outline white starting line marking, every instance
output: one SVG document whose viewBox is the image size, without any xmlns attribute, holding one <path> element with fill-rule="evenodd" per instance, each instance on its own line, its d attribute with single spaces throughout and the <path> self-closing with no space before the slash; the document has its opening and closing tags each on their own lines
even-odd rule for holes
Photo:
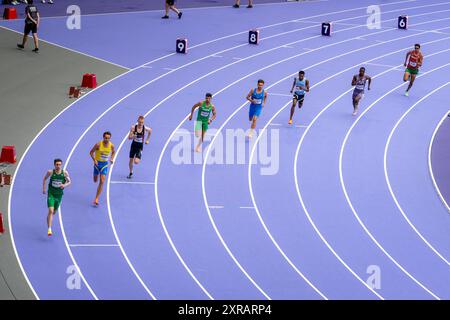
<svg viewBox="0 0 450 320">
<path fill-rule="evenodd" d="M 172 71 L 176 70 L 177 69 L 169 68 L 162 68 L 165 70 Z"/>
<path fill-rule="evenodd" d="M 212 55 L 209 57 L 216 58 L 221 58 L 224 56 L 218 55 Z"/>
<path fill-rule="evenodd" d="M 309 126 L 307 125 L 295 125 L 295 127 L 300 128 L 306 128 Z"/>
<path fill-rule="evenodd" d="M 210 209 L 222 209 L 225 207 L 223 206 L 209 206 Z"/>
<path fill-rule="evenodd" d="M 308 51 L 312 51 L 315 49 L 307 48 L 303 48 L 303 50 L 307 51 L 310 52 Z"/>
<path fill-rule="evenodd" d="M 268 125 L 275 126 L 282 126 L 282 124 L 276 123 L 271 123 Z"/>
<path fill-rule="evenodd" d="M 143 182 L 135 181 L 137 182 L 133 181 L 112 181 L 109 183 L 114 184 L 133 184 L 150 185 L 154 185 L 154 182 Z"/>
<path fill-rule="evenodd" d="M 140 68 L 149 68 L 149 69 L 154 67 L 150 66 L 147 66 L 145 65 Z"/>
<path fill-rule="evenodd" d="M 255 209 L 255 207 L 251 206 L 241 206 L 240 209 Z"/>
<path fill-rule="evenodd" d="M 119 247 L 119 245 L 117 244 L 71 244 L 68 246 L 73 247 Z"/>
<path fill-rule="evenodd" d="M 284 44 L 283 48 L 293 48 L 293 46 L 285 45 Z"/>
</svg>

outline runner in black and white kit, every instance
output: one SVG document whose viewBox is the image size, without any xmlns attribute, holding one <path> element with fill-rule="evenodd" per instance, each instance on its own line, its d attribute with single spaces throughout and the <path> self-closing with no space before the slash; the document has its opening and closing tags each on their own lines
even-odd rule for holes
<svg viewBox="0 0 450 320">
<path fill-rule="evenodd" d="M 139 164 L 142 156 L 142 151 L 144 146 L 145 133 L 148 133 L 146 141 L 145 139 L 145 144 L 148 144 L 151 135 L 152 129 L 144 125 L 144 116 L 139 116 L 137 124 L 132 125 L 130 131 L 128 139 L 133 140 L 130 148 L 129 161 L 129 168 L 130 172 L 127 178 L 131 180 L 133 173 L 133 164 Z"/>
<path fill-rule="evenodd" d="M 364 91 L 367 80 L 368 82 L 368 90 L 370 90 L 371 81 L 372 81 L 371 77 L 365 74 L 365 68 L 361 67 L 358 75 L 354 75 L 352 81 L 351 85 L 356 87 L 355 88 L 352 95 L 353 105 L 353 109 L 354 107 L 353 115 L 356 115 L 358 112 L 358 106 L 360 101 L 363 97 L 364 95 Z"/>
</svg>

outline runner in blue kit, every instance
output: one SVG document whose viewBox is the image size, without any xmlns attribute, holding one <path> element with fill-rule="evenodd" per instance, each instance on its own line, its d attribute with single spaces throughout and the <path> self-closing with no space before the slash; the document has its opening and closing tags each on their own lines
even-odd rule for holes
<svg viewBox="0 0 450 320">
<path fill-rule="evenodd" d="M 250 131 L 248 135 L 249 138 L 252 138 L 254 129 L 256 128 L 256 122 L 261 113 L 262 109 L 266 102 L 267 98 L 267 94 L 263 88 L 264 84 L 264 80 L 260 79 L 257 83 L 257 88 L 251 90 L 247 96 L 247 100 L 250 101 L 249 116 L 249 121 L 252 122 Z"/>
<path fill-rule="evenodd" d="M 309 80 L 305 78 L 305 73 L 304 71 L 300 71 L 298 75 L 298 78 L 295 78 L 290 92 L 294 94 L 293 98 L 293 102 L 290 113 L 290 118 L 288 124 L 292 125 L 292 119 L 295 111 L 295 107 L 297 102 L 300 109 L 303 105 L 304 99 L 306 92 L 309 92 L 310 87 L 309 89 L 310 83 L 309 85 Z M 295 92 L 294 90 L 295 87 Z"/>
<path fill-rule="evenodd" d="M 370 90 L 371 81 L 372 81 L 371 77 L 365 74 L 365 68 L 361 67 L 358 75 L 354 75 L 352 81 L 351 85 L 356 87 L 355 88 L 352 96 L 353 106 L 354 110 L 352 114 L 355 115 L 358 113 L 358 106 L 360 101 L 363 97 L 364 95 L 364 91 L 367 80 L 368 82 L 368 88 L 366 89 Z"/>
</svg>

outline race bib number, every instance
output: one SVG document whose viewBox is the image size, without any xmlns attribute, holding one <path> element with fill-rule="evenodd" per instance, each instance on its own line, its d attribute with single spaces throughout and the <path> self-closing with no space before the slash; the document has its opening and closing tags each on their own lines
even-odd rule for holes
<svg viewBox="0 0 450 320">
<path fill-rule="evenodd" d="M 417 63 L 415 62 L 410 62 L 410 66 L 412 67 L 416 67 L 417 65 Z"/>
<path fill-rule="evenodd" d="M 261 104 L 262 103 L 262 99 L 252 99 L 254 100 L 254 104 Z"/>
<path fill-rule="evenodd" d="M 201 114 L 202 117 L 208 117 L 209 116 L 209 112 L 202 111 Z"/>
<path fill-rule="evenodd" d="M 62 184 L 62 182 L 58 180 L 53 180 L 52 183 L 52 187 L 56 188 L 60 188 L 60 187 Z"/>
</svg>

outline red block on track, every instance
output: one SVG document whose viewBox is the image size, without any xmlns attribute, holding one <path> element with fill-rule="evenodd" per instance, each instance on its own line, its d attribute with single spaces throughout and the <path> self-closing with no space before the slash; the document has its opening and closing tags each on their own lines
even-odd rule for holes
<svg viewBox="0 0 450 320">
<path fill-rule="evenodd" d="M 3 216 L 1 212 L 0 215 L 0 234 L 4 233 L 5 231 L 3 221 Z"/>
</svg>

